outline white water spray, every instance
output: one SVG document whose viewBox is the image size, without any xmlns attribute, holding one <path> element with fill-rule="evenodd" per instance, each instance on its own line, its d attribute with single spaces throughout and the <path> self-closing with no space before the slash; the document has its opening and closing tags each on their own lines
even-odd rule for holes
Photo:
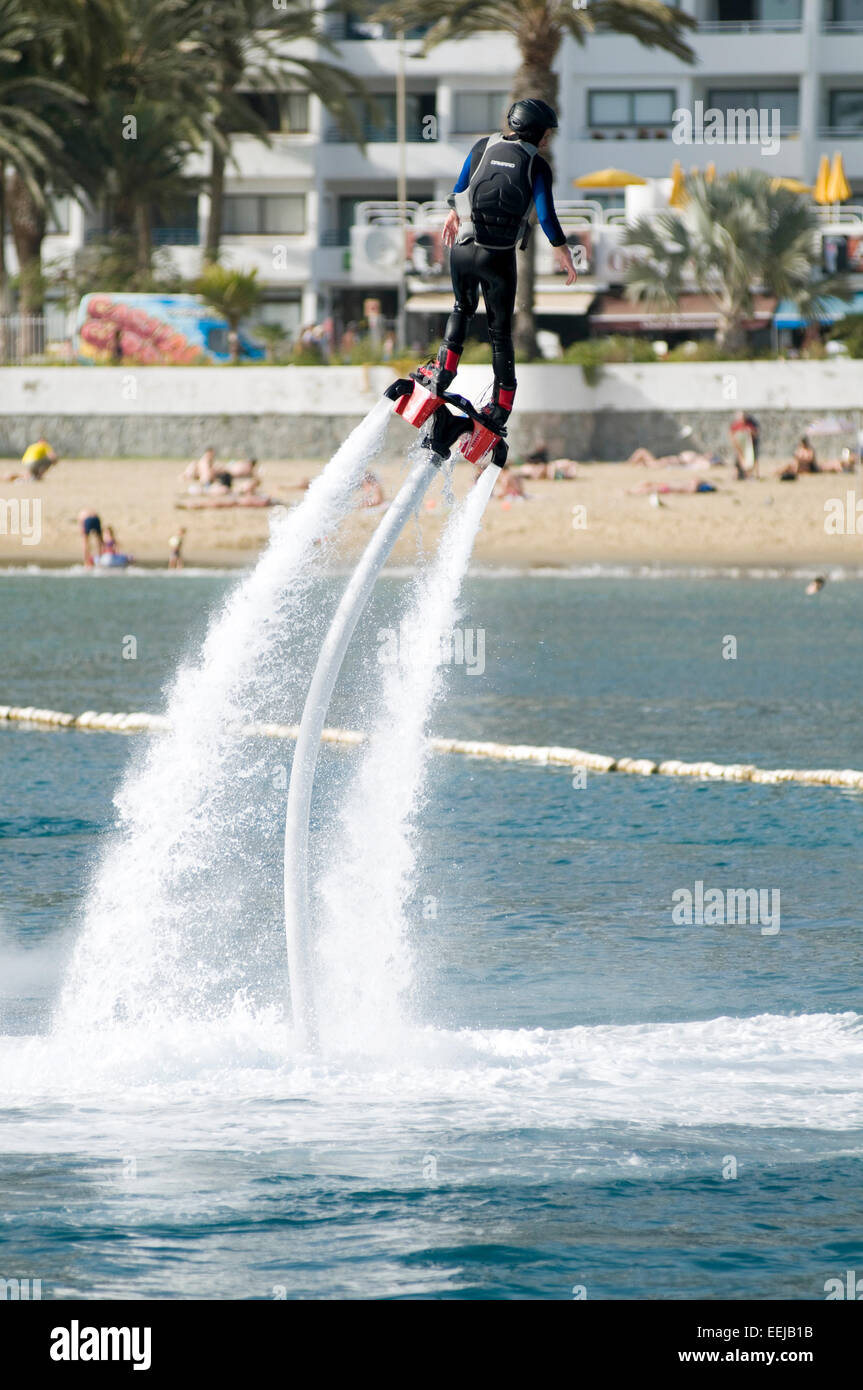
<svg viewBox="0 0 863 1390">
<path fill-rule="evenodd" d="M 438 654 L 457 620 L 459 594 L 481 519 L 500 470 L 489 465 L 449 520 L 435 560 L 417 581 L 404 626 L 424 637 L 405 661 L 386 667 L 377 718 L 340 810 L 332 864 L 320 881 L 321 908 L 316 925 L 318 1020 L 323 1046 L 337 1051 L 394 1052 L 405 1034 L 417 974 L 406 906 L 415 888 L 417 845 L 416 814 L 421 805 L 428 754 L 425 733 L 430 709 L 442 693 L 445 677 Z"/>
<path fill-rule="evenodd" d="M 327 536 L 351 509 L 354 489 L 382 443 L 391 413 L 390 402 L 381 400 L 344 443 L 297 507 L 274 519 L 270 543 L 252 573 L 231 593 L 210 627 L 198 660 L 181 668 L 166 703 L 173 732 L 156 738 L 128 773 L 116 801 L 120 832 L 93 877 L 85 920 L 54 1023 L 61 1032 L 98 1029 L 120 1022 L 154 1027 L 178 1017 L 194 1019 L 229 1013 L 240 994 L 263 1006 L 280 1003 L 285 977 L 274 976 L 273 959 L 283 960 L 278 871 L 279 842 L 269 832 L 278 823 L 265 800 L 285 794 L 273 789 L 268 762 L 237 733 L 238 724 L 295 715 L 307 661 L 305 650 L 317 626 L 307 598 Z"/>
</svg>

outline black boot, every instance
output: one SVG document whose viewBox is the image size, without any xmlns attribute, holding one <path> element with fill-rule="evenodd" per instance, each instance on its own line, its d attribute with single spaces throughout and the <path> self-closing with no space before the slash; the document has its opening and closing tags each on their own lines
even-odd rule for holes
<svg viewBox="0 0 863 1390">
<path fill-rule="evenodd" d="M 495 433 L 501 435 L 505 434 L 507 422 L 511 413 L 515 390 L 515 386 L 508 388 L 501 388 L 499 384 L 495 382 L 492 402 L 483 407 L 481 414 L 487 422 L 487 427 Z"/>
<path fill-rule="evenodd" d="M 449 389 L 456 375 L 459 354 L 442 344 L 437 357 L 417 369 L 417 378 L 436 396 L 441 396 Z"/>
</svg>

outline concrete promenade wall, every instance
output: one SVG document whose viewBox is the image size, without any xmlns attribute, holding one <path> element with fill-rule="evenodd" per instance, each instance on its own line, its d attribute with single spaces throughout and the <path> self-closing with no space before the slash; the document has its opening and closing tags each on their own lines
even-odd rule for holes
<svg viewBox="0 0 863 1390">
<path fill-rule="evenodd" d="M 15 458 L 42 431 L 64 457 L 188 457 L 211 443 L 221 456 L 251 452 L 263 458 L 328 458 L 394 377 L 387 367 L 108 368 L 83 367 L 0 368 L 0 457 Z M 728 450 L 728 424 L 735 409 L 744 408 L 759 416 L 765 455 L 786 455 L 814 417 L 831 413 L 852 421 L 863 408 L 863 360 L 766 363 L 621 364 L 605 367 L 591 386 L 578 365 L 524 366 L 518 369 L 519 389 L 510 435 L 516 452 L 542 439 L 555 454 L 584 459 L 619 460 L 643 443 L 659 454 L 681 446 L 681 427 L 692 426 L 694 440 L 709 450 Z M 475 401 L 490 386 L 490 368 L 467 365 L 458 376 L 459 389 Z M 388 432 L 388 455 L 400 454 L 415 434 L 398 420 Z"/>
</svg>

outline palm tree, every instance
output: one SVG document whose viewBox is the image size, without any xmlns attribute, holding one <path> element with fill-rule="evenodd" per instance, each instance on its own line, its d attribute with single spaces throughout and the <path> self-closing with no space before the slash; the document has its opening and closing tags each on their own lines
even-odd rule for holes
<svg viewBox="0 0 863 1390">
<path fill-rule="evenodd" d="M 14 172 L 3 190 L 20 269 L 19 303 L 23 314 L 37 314 L 43 306 L 42 249 L 50 201 L 55 195 L 96 187 L 102 172 L 82 164 L 79 154 L 80 133 L 86 126 L 92 95 L 100 89 L 108 54 L 116 48 L 121 0 L 42 0 L 38 5 L 22 0 L 10 0 L 19 23 L 19 38 L 5 64 L 0 56 L 0 86 L 11 83 L 14 93 L 12 122 L 0 119 L 8 144 L 0 149 Z M 37 157 L 37 142 L 45 141 L 42 157 Z"/>
<path fill-rule="evenodd" d="M 134 113 L 129 112 L 125 94 L 111 91 L 100 100 L 91 138 L 101 157 L 104 173 L 103 194 L 110 202 L 113 232 L 129 238 L 135 249 L 135 277 L 145 289 L 150 275 L 153 244 L 152 221 L 154 211 L 167 214 L 197 190 L 197 182 L 185 173 L 189 157 L 200 145 L 196 124 L 177 112 L 171 103 L 150 100 L 138 103 Z M 129 114 L 135 114 L 135 139 L 124 139 L 124 121 Z"/>
<path fill-rule="evenodd" d="M 848 294 L 843 277 L 813 279 L 819 260 L 816 214 L 807 198 L 774 185 L 770 176 L 757 169 L 738 171 L 712 181 L 694 173 L 686 179 L 686 200 L 683 207 L 640 219 L 625 231 L 622 243 L 637 252 L 627 269 L 626 282 L 630 297 L 666 308 L 674 307 L 688 283 L 713 300 L 717 316 L 716 342 L 720 350 L 732 353 L 742 350 L 746 340 L 744 321 L 752 315 L 754 286 L 777 298 L 795 299 L 805 317 L 817 317 L 827 297 Z"/>
<path fill-rule="evenodd" d="M 217 262 L 221 242 L 226 164 L 231 154 L 231 136 L 246 132 L 268 144 L 271 135 L 264 118 L 254 110 L 245 93 L 283 93 L 288 90 L 315 94 L 358 141 L 362 130 L 351 99 L 364 99 L 365 88 L 362 81 L 342 67 L 298 53 L 306 39 L 335 52 L 334 46 L 319 30 L 319 17 L 305 0 L 287 0 L 273 11 L 270 29 L 261 26 L 261 0 L 191 0 L 197 14 L 196 31 L 186 48 L 201 58 L 200 68 L 208 106 L 207 131 L 210 147 L 210 210 L 204 252 L 205 262 Z"/>
<path fill-rule="evenodd" d="M 230 332 L 231 357 L 236 362 L 239 358 L 239 343 L 238 332 L 240 323 L 260 303 L 261 289 L 257 282 L 257 269 L 245 272 L 215 263 L 208 263 L 204 268 L 195 287 L 208 304 L 227 320 Z"/>
<path fill-rule="evenodd" d="M 517 42 L 521 61 L 510 92 L 512 102 L 531 96 L 541 98 L 557 109 L 559 102 L 558 80 L 554 65 L 565 37 L 570 36 L 582 47 L 593 32 L 612 32 L 629 35 L 648 48 L 659 48 L 691 63 L 695 56 L 682 34 L 697 25 L 694 17 L 660 0 L 592 0 L 583 8 L 576 8 L 570 0 L 465 0 L 391 0 L 375 9 L 375 16 L 402 29 L 431 25 L 423 44 L 425 50 L 446 40 L 471 39 L 488 32 L 509 33 Z M 521 358 L 537 356 L 534 310 L 534 274 L 533 245 L 519 255 L 516 345 Z"/>
<path fill-rule="evenodd" d="M 78 93 L 54 76 L 49 64 L 40 72 L 32 62 L 35 48 L 49 52 L 59 33 L 58 15 L 48 6 L 42 14 L 22 6 L 19 0 L 0 0 L 0 315 L 7 305 L 7 276 L 5 258 L 7 209 L 10 213 L 21 275 L 22 313 L 32 312 L 39 297 L 39 275 L 33 271 L 34 250 L 38 260 L 39 228 L 44 235 L 46 204 L 44 186 L 52 165 L 58 160 L 63 144 L 46 115 L 48 106 L 75 101 Z"/>
</svg>

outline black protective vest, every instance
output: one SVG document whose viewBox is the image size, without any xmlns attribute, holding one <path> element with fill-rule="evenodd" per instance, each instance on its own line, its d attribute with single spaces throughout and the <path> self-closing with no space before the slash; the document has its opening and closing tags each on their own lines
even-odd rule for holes
<svg viewBox="0 0 863 1390">
<path fill-rule="evenodd" d="M 461 221 L 458 237 L 459 242 L 472 237 L 477 244 L 488 249 L 504 249 L 514 247 L 521 241 L 528 226 L 533 197 L 533 165 L 537 152 L 536 147 L 523 141 L 506 140 L 502 135 L 490 137 L 467 189 L 454 196 L 455 207 Z"/>
</svg>

